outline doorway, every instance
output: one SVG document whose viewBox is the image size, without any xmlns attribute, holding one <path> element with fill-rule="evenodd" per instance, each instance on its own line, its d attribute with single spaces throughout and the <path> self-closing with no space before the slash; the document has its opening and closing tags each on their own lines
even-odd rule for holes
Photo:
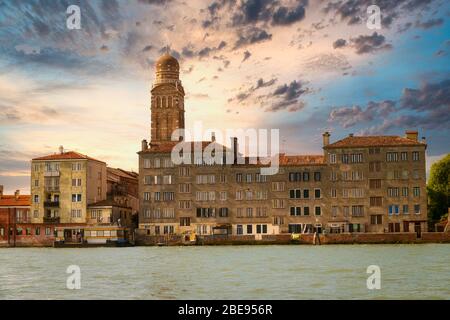
<svg viewBox="0 0 450 320">
<path fill-rule="evenodd" d="M 414 229 L 417 235 L 417 238 L 421 238 L 421 226 L 420 222 L 415 222 L 415 224 Z"/>
</svg>

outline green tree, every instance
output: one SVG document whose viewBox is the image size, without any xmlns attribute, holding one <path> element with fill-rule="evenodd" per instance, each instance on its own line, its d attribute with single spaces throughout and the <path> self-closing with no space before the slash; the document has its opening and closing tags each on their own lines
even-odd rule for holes
<svg viewBox="0 0 450 320">
<path fill-rule="evenodd" d="M 450 195 L 450 154 L 447 154 L 444 158 L 437 162 L 432 165 L 429 179 L 427 187 L 429 200 L 429 220 L 435 221 L 440 220 L 448 211 Z"/>
</svg>

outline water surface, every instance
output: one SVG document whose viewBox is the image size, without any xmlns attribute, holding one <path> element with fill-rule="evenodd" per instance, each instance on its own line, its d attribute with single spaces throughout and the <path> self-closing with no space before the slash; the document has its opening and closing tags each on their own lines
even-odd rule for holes
<svg viewBox="0 0 450 320">
<path fill-rule="evenodd" d="M 282 246 L 225 246 L 177 247 L 90 248 L 70 249 L 38 248 L 0 248 L 0 299 L 450 299 L 450 244 L 423 244 L 417 245 L 337 245 L 315 246 L 298 245 Z M 78 265 L 81 269 L 81 290 L 68 290 L 66 286 L 66 270 L 69 265 Z M 378 265 L 381 269 L 381 290 L 368 290 L 366 284 L 367 275 L 366 270 L 369 265 Z"/>
</svg>

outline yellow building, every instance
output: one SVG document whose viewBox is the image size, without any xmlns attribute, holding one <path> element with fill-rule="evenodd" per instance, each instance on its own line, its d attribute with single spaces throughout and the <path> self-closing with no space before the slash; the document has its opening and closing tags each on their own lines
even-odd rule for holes
<svg viewBox="0 0 450 320">
<path fill-rule="evenodd" d="M 59 152 L 54 154 L 33 159 L 31 167 L 31 218 L 33 223 L 59 223 L 82 224 L 87 223 L 88 218 L 87 211 L 88 205 L 101 201 L 106 199 L 107 184 L 106 179 L 106 163 L 73 151 L 64 152 L 61 146 Z"/>
</svg>

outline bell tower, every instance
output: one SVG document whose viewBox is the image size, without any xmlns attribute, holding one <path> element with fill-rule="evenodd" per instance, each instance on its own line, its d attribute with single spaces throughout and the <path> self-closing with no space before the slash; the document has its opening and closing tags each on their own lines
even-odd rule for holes
<svg viewBox="0 0 450 320">
<path fill-rule="evenodd" d="M 157 144 L 171 141 L 172 132 L 177 129 L 184 129 L 185 125 L 184 112 L 184 98 L 185 94 L 179 76 L 179 64 L 177 60 L 168 53 L 166 53 L 158 59 L 156 63 L 156 78 L 151 90 L 151 144 Z"/>
</svg>

